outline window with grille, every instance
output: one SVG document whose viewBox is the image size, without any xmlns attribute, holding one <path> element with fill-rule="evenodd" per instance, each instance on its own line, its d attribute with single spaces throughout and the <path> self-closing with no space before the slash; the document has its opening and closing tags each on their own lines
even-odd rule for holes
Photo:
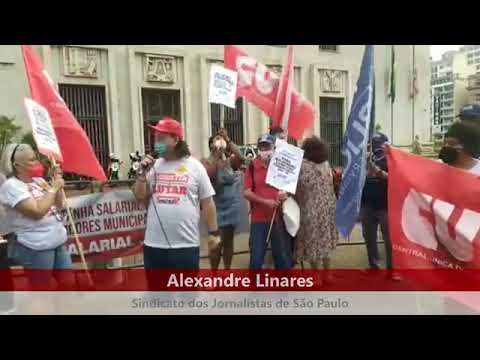
<svg viewBox="0 0 480 360">
<path fill-rule="evenodd" d="M 244 145 L 243 116 L 243 101 L 240 97 L 236 102 L 236 108 L 234 109 L 218 104 L 210 104 L 210 113 L 211 121 L 212 135 L 216 133 L 221 128 L 225 128 L 230 139 L 237 145 Z"/>
<path fill-rule="evenodd" d="M 338 50 L 338 45 L 319 45 L 319 50 L 322 51 L 337 52 Z"/>
<path fill-rule="evenodd" d="M 147 125 L 154 125 L 165 116 L 169 116 L 181 122 L 180 105 L 180 90 L 160 89 L 154 89 L 142 88 L 142 102 L 144 131 L 144 149 L 145 153 L 153 152 L 154 138 L 154 134 Z"/>
<path fill-rule="evenodd" d="M 332 166 L 342 166 L 343 162 L 341 151 L 343 136 L 343 99 L 338 98 L 320 97 L 320 127 L 322 140 L 326 142 L 329 150 L 329 161 Z"/>
<path fill-rule="evenodd" d="M 59 84 L 59 92 L 72 113 L 76 118 L 81 126 L 85 131 L 91 143 L 97 158 L 104 169 L 108 169 L 109 142 L 108 139 L 108 127 L 106 106 L 105 87 L 101 86 L 74 85 L 66 84 Z"/>
</svg>

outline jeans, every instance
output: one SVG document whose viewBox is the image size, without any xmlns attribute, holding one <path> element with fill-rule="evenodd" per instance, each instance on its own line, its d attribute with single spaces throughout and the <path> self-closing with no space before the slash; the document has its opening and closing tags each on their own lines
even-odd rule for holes
<svg viewBox="0 0 480 360">
<path fill-rule="evenodd" d="M 199 269 L 200 251 L 199 247 L 194 247 L 174 249 L 167 249 L 144 246 L 144 265 L 145 269 L 174 269 L 195 270 Z"/>
<path fill-rule="evenodd" d="M 388 223 L 388 215 L 386 209 L 381 210 L 377 210 L 367 206 L 362 206 L 360 214 L 362 225 L 362 233 L 367 246 L 368 258 L 370 268 L 379 268 L 379 256 L 377 242 L 378 226 L 380 226 L 385 247 L 386 259 L 386 269 L 392 269 L 392 248 L 389 236 Z"/>
<path fill-rule="evenodd" d="M 41 286 L 43 288 L 47 286 L 52 286 L 53 277 L 58 282 L 62 284 L 62 289 L 72 289 L 75 285 L 75 278 L 73 272 L 67 270 L 72 270 L 72 265 L 71 258 L 66 246 L 62 245 L 54 249 L 48 250 L 33 250 L 21 244 L 18 241 L 14 243 L 13 253 L 13 257 L 16 263 L 20 264 L 24 269 L 27 276 L 33 287 Z"/>
<path fill-rule="evenodd" d="M 200 253 L 200 247 L 195 247 L 172 249 L 155 248 L 144 245 L 144 265 L 146 276 L 147 284 L 150 291 L 158 289 L 157 285 L 160 281 L 156 276 L 155 271 L 148 271 L 151 270 L 191 270 L 195 271 L 199 269 Z M 169 296 L 167 291 L 166 295 Z"/>
<path fill-rule="evenodd" d="M 274 224 L 270 237 L 270 241 L 274 263 L 276 269 L 289 269 L 293 267 L 292 250 L 292 239 L 285 231 L 281 231 L 278 225 Z M 267 238 L 270 226 L 270 223 L 251 223 L 250 240 L 250 249 L 251 253 L 250 258 L 250 269 L 255 270 L 259 270 L 263 268 L 267 244 Z"/>
</svg>

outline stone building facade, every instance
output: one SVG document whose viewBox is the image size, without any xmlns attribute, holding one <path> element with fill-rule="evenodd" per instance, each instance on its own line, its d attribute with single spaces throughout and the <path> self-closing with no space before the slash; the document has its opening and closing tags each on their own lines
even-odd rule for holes
<svg viewBox="0 0 480 360">
<path fill-rule="evenodd" d="M 186 130 L 186 138 L 195 156 L 205 156 L 208 151 L 207 139 L 217 127 L 224 125 L 229 130 L 231 137 L 241 144 L 254 143 L 261 132 L 267 131 L 269 119 L 257 109 L 239 98 L 236 110 L 208 104 L 209 67 L 213 64 L 223 62 L 223 45 L 34 45 L 51 77 L 59 86 L 59 91 L 90 137 L 101 162 L 105 165 L 110 151 L 128 163 L 128 154 L 136 150 L 144 151 L 152 143 L 145 124 L 157 121 L 164 115 L 170 115 L 182 122 Z M 339 162 L 341 142 L 359 73 L 364 45 L 295 45 L 295 87 L 312 102 L 319 115 L 315 123 L 315 132 L 330 144 L 332 163 Z M 391 58 L 391 45 L 375 45 L 375 109 L 376 121 L 396 146 L 410 146 L 415 135 L 419 135 L 422 142 L 431 141 L 430 104 L 430 50 L 428 45 L 396 45 L 396 100 L 392 107 L 388 96 Z M 23 100 L 29 93 L 20 46 L 0 45 L 0 114 L 15 117 L 26 133 L 29 127 Z M 279 73 L 286 49 L 283 45 L 242 45 L 241 48 L 251 56 Z"/>
</svg>

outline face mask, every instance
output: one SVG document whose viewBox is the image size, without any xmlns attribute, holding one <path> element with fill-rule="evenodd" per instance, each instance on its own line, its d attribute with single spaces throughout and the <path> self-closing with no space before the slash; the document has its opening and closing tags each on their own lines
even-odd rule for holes
<svg viewBox="0 0 480 360">
<path fill-rule="evenodd" d="M 31 165 L 27 166 L 26 176 L 33 178 L 38 177 L 43 177 L 45 173 L 45 168 L 41 162 L 40 161 L 36 161 Z"/>
<path fill-rule="evenodd" d="M 226 149 L 227 145 L 225 140 L 221 139 L 215 141 L 214 146 L 218 149 Z"/>
<path fill-rule="evenodd" d="M 439 159 L 441 159 L 444 163 L 448 164 L 452 164 L 456 162 L 457 161 L 459 156 L 459 152 L 456 148 L 449 146 L 443 146 L 439 154 Z"/>
<path fill-rule="evenodd" d="M 154 146 L 154 150 L 157 154 L 158 152 L 158 156 L 163 157 L 164 157 L 167 155 L 168 151 L 168 147 L 166 144 L 162 143 L 155 143 Z"/>
<path fill-rule="evenodd" d="M 264 161 L 267 162 L 269 162 L 273 154 L 273 150 L 268 150 L 264 151 L 259 151 L 260 158 Z"/>
</svg>

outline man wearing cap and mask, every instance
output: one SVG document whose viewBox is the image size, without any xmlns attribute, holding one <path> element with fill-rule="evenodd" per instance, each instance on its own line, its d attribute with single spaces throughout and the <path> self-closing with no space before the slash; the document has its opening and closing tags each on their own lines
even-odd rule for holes
<svg viewBox="0 0 480 360">
<path fill-rule="evenodd" d="M 390 141 L 384 133 L 376 132 L 372 137 L 371 141 L 368 145 L 367 174 L 362 196 L 360 216 L 362 224 L 362 232 L 367 248 L 368 258 L 370 269 L 379 269 L 379 256 L 377 242 L 378 225 L 380 227 L 385 246 L 386 262 L 386 267 L 392 280 L 400 280 L 399 276 L 392 272 L 393 267 L 392 260 L 392 248 L 389 236 L 388 223 L 388 201 L 387 197 L 388 191 L 388 175 L 387 163 L 384 150 L 384 146 Z"/>
<path fill-rule="evenodd" d="M 187 144 L 184 140 L 184 132 L 181 124 L 175 120 L 167 117 L 151 127 L 155 133 L 155 140 L 154 149 L 158 159 L 148 155 L 142 160 L 140 170 L 133 188 L 133 192 L 138 201 L 142 201 L 147 207 L 147 224 L 144 243 L 144 263 L 146 269 L 198 269 L 200 257 L 200 233 L 199 229 L 200 213 L 200 207 L 205 212 L 210 236 L 208 244 L 210 252 L 218 246 L 219 238 L 215 205 L 212 199 L 215 193 L 205 169 L 199 161 L 190 156 L 190 152 Z"/>
<path fill-rule="evenodd" d="M 257 143 L 259 152 L 257 157 L 250 165 L 245 175 L 244 189 L 244 195 L 251 205 L 251 221 L 250 244 L 251 255 L 250 260 L 250 269 L 259 270 L 263 267 L 267 243 L 267 239 L 272 219 L 274 215 L 281 216 L 281 211 L 276 211 L 281 205 L 286 198 L 286 194 L 280 192 L 276 189 L 266 183 L 268 167 L 274 151 L 275 139 L 271 134 L 265 134 L 260 137 Z M 291 238 L 284 231 L 280 231 L 276 220 L 269 238 L 272 248 L 272 253 L 275 266 L 276 269 L 289 269 L 293 266 Z"/>
</svg>

